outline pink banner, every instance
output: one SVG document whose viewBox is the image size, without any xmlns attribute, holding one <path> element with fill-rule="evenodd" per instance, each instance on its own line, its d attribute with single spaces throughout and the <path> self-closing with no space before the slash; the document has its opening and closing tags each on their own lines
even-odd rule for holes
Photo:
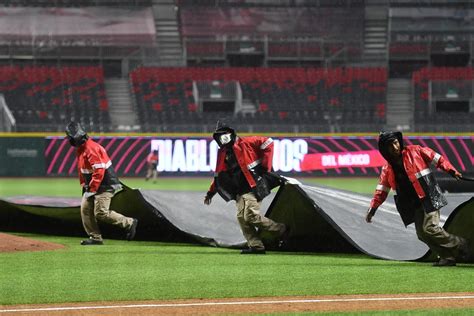
<svg viewBox="0 0 474 316">
<path fill-rule="evenodd" d="M 319 170 L 339 168 L 362 167 L 380 167 L 384 165 L 386 161 L 377 150 L 371 150 L 367 151 L 337 152 L 310 154 L 306 154 L 301 162 L 300 167 L 302 171 Z"/>
</svg>

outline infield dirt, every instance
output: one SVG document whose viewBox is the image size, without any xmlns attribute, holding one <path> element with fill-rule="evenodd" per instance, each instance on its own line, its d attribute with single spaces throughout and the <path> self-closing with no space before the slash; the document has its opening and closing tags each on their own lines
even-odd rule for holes
<svg viewBox="0 0 474 316">
<path fill-rule="evenodd" d="M 4 233 L 0 233 L 0 252 L 5 252 L 28 251 L 38 251 L 53 250 L 65 248 L 64 245 L 36 240 Z"/>
</svg>

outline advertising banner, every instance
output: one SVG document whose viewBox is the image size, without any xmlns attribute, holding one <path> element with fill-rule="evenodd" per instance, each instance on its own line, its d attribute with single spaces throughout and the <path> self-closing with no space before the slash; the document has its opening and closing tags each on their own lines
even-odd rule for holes
<svg viewBox="0 0 474 316">
<path fill-rule="evenodd" d="M 378 152 L 376 136 L 320 136 L 316 137 L 273 137 L 274 146 L 273 169 L 280 174 L 298 176 L 378 176 L 381 166 L 386 162 Z M 215 168 L 218 147 L 211 137 L 143 137 L 139 136 L 123 137 L 107 137 L 93 138 L 99 143 L 104 146 L 112 160 L 115 169 L 120 176 L 141 177 L 145 175 L 146 169 L 146 156 L 153 150 L 158 150 L 159 160 L 157 168 L 161 175 L 184 176 L 212 176 Z M 473 136 L 409 136 L 404 138 L 406 145 L 417 145 L 428 146 L 450 160 L 452 164 L 462 172 L 474 172 L 473 141 Z M 77 174 L 76 165 L 75 150 L 61 137 L 47 137 L 46 142 L 45 153 L 46 167 L 45 174 L 49 176 L 69 176 Z"/>
<path fill-rule="evenodd" d="M 319 170 L 348 167 L 380 167 L 384 165 L 385 161 L 381 154 L 376 150 L 372 150 L 368 151 L 338 152 L 329 153 L 307 154 L 304 157 L 300 165 L 302 171 Z"/>
<path fill-rule="evenodd" d="M 11 137 L 0 137 L 0 176 L 28 176 L 33 177 L 45 175 L 45 159 L 44 150 L 45 138 L 31 138 L 27 137 L 23 138 Z"/>
</svg>

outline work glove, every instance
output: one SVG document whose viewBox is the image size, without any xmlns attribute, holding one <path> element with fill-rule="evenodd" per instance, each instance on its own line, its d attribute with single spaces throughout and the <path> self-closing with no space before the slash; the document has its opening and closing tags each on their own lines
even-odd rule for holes
<svg viewBox="0 0 474 316">
<path fill-rule="evenodd" d="M 82 195 L 83 195 L 87 192 L 89 191 L 89 185 L 86 184 L 82 186 Z"/>
<path fill-rule="evenodd" d="M 94 193 L 96 192 L 89 192 L 90 187 L 87 184 L 83 186 L 83 196 L 86 198 L 88 198 L 96 194 Z"/>
<path fill-rule="evenodd" d="M 366 221 L 367 223 L 371 223 L 372 222 L 372 218 L 375 214 L 377 210 L 377 208 L 369 208 L 366 215 Z"/>
<path fill-rule="evenodd" d="M 213 196 L 215 195 L 215 193 L 208 191 L 206 194 L 206 195 L 204 199 L 204 204 L 209 205 L 211 204 Z"/>
<path fill-rule="evenodd" d="M 458 180 L 462 178 L 462 174 L 455 170 L 451 170 L 449 173 L 451 176 Z"/>
</svg>

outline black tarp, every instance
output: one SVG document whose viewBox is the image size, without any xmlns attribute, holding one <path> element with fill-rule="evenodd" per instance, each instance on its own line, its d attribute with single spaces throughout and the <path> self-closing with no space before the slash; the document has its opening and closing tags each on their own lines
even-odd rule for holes
<svg viewBox="0 0 474 316">
<path fill-rule="evenodd" d="M 413 225 L 404 226 L 390 197 L 379 209 L 371 224 L 365 223 L 365 216 L 371 197 L 364 195 L 323 187 L 288 183 L 263 201 L 262 212 L 274 220 L 288 224 L 291 228 L 290 241 L 288 251 L 335 252 L 362 252 L 374 257 L 393 260 L 432 260 L 433 258 L 425 245 L 417 239 Z M 219 247 L 242 247 L 245 243 L 236 219 L 235 202 L 226 203 L 216 195 L 211 205 L 203 205 L 204 193 L 198 192 L 136 190 L 127 187 L 113 198 L 111 208 L 125 215 L 140 219 L 136 239 L 147 240 L 174 241 L 192 241 Z M 79 211 L 80 199 L 68 199 L 53 197 L 35 197 L 21 196 L 0 200 L 0 231 L 19 231 L 78 236 L 84 236 Z M 442 209 L 441 219 L 447 230 L 474 241 L 474 200 L 469 192 L 462 194 L 447 194 L 448 205 Z M 101 226 L 105 238 L 123 238 L 123 232 L 108 225 Z M 275 236 L 263 232 L 262 237 L 268 248 L 273 250 L 275 242 Z"/>
</svg>

